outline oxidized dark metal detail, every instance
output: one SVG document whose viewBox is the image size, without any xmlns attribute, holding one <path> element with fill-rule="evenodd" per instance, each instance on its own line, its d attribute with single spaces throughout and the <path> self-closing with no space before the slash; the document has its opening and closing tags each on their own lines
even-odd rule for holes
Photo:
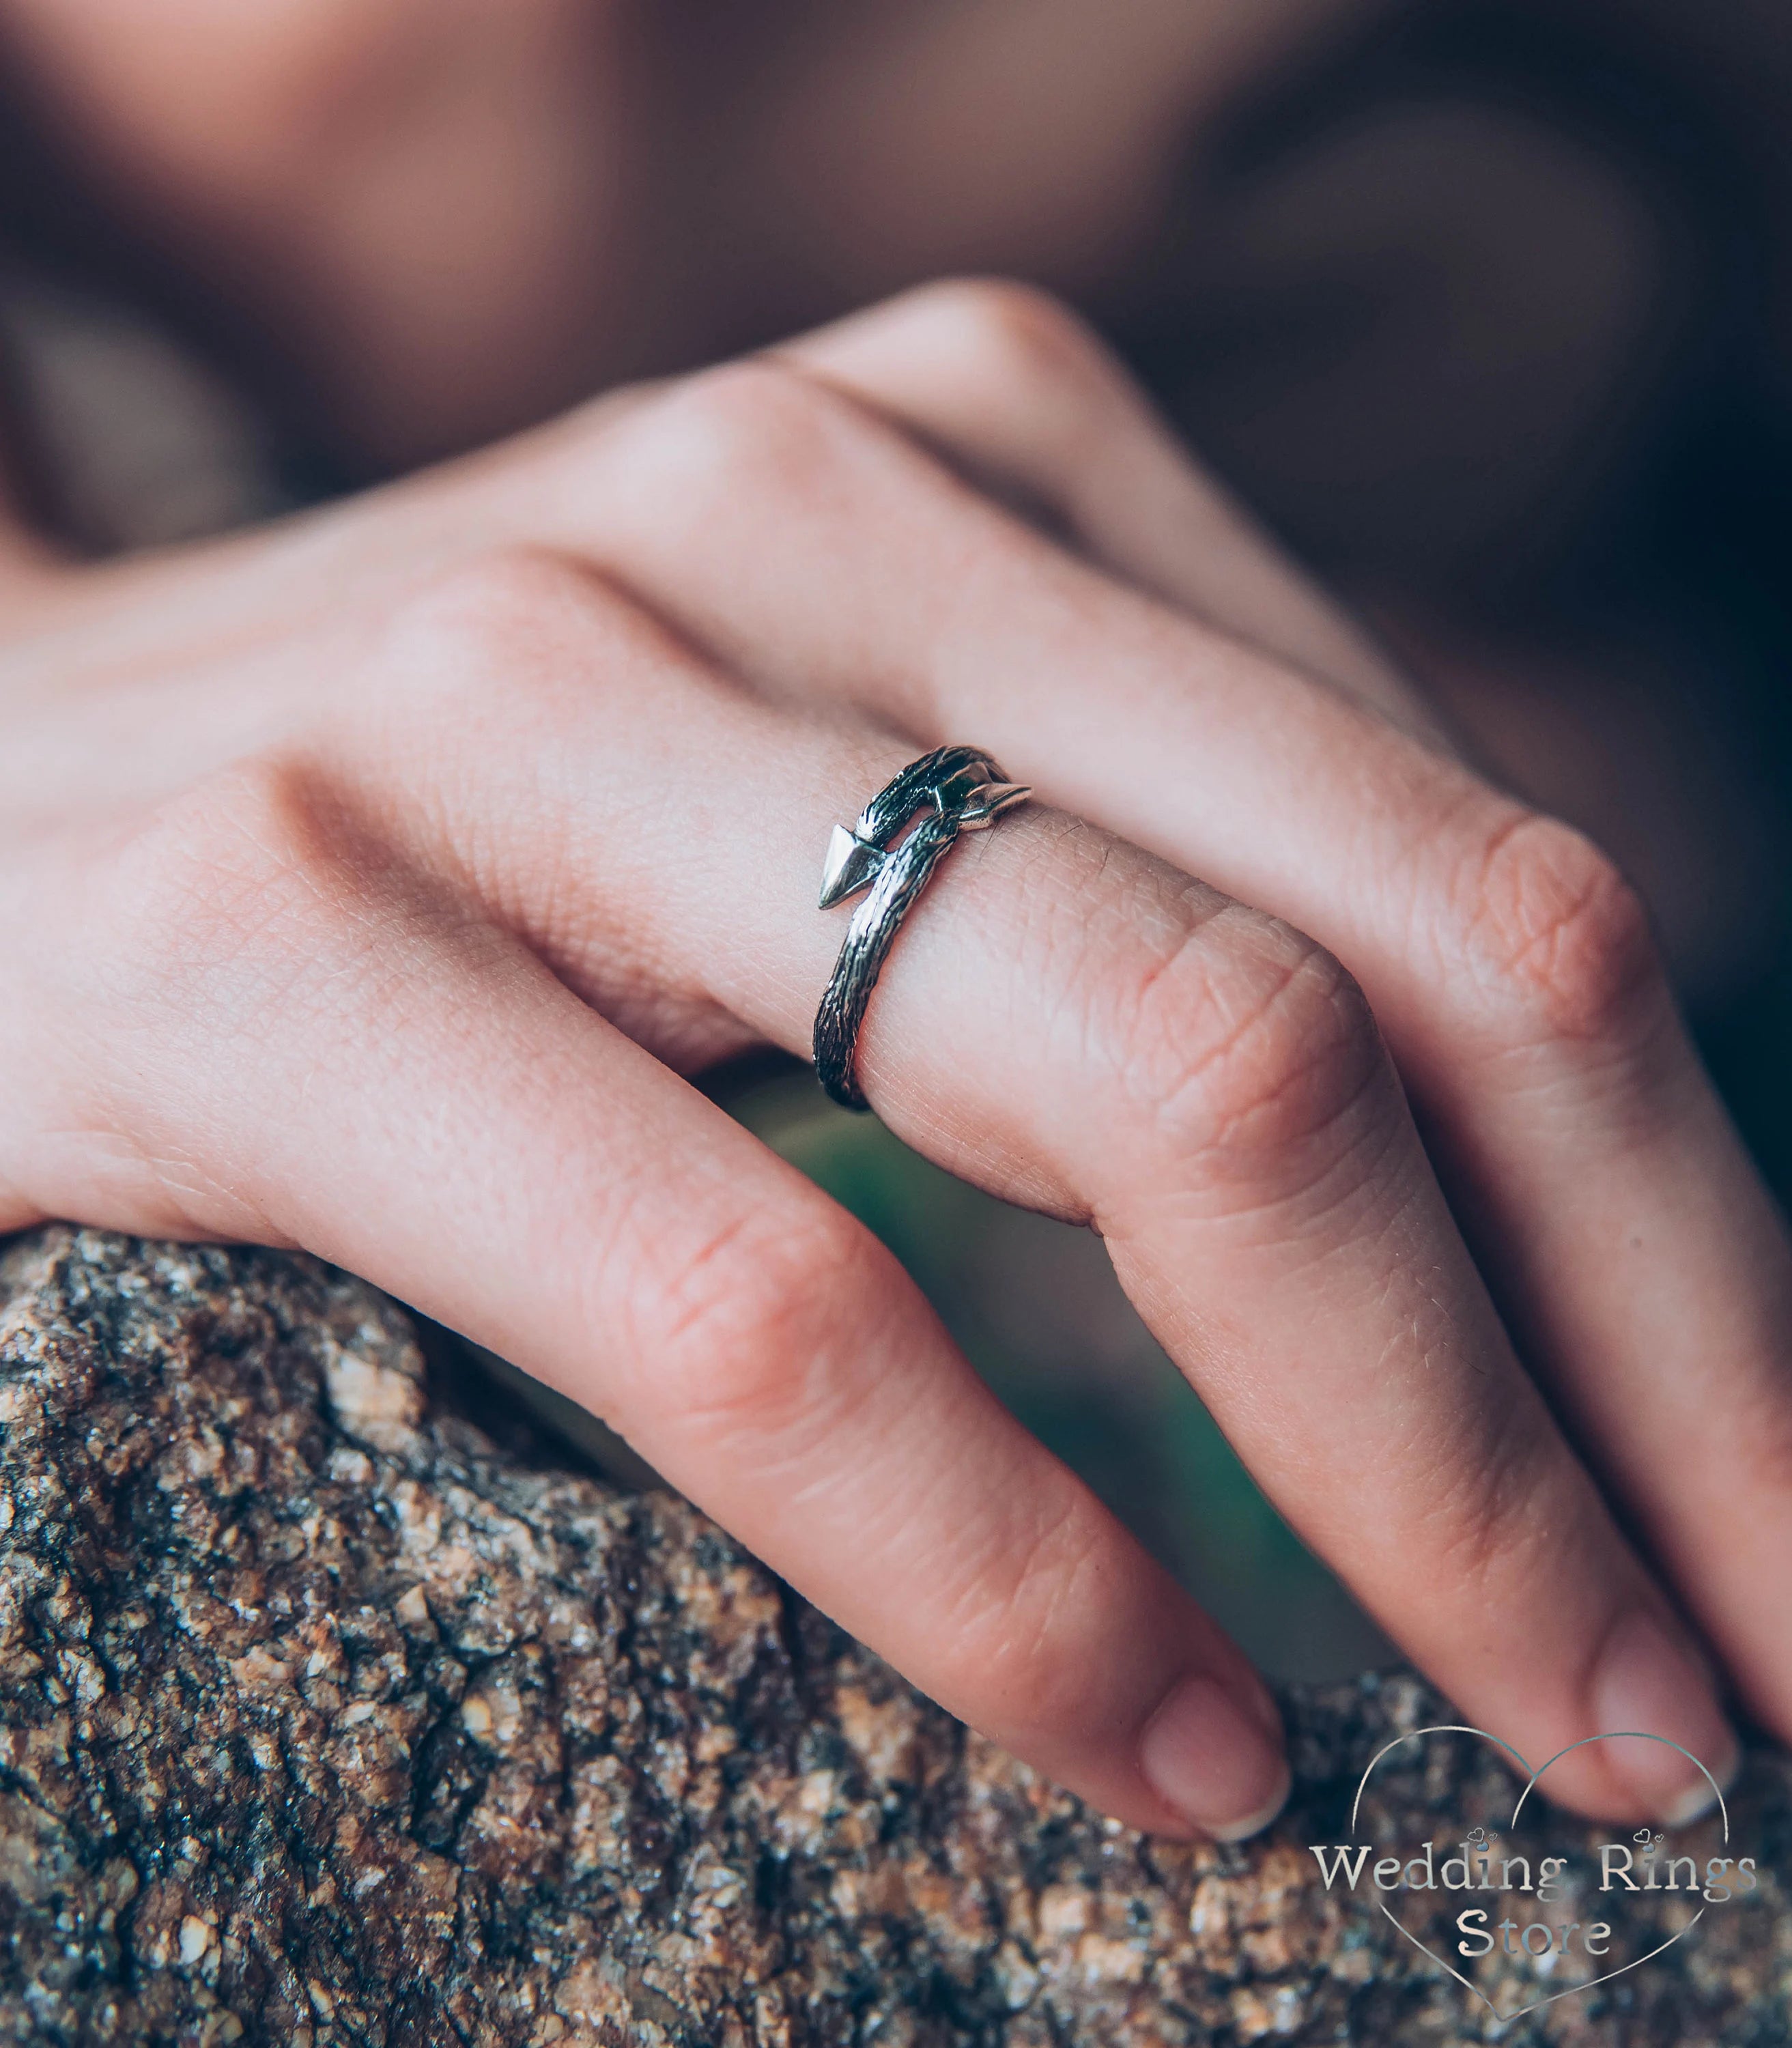
<svg viewBox="0 0 1792 2048">
<path fill-rule="evenodd" d="M 982 829 L 1032 793 L 1027 787 L 1007 782 L 991 757 L 976 748 L 947 746 L 904 767 L 867 805 L 851 829 L 835 827 L 824 870 L 819 907 L 825 910 L 864 890 L 870 891 L 852 917 L 816 1018 L 813 1044 L 818 1077 L 832 1099 L 853 1109 L 869 1107 L 855 1078 L 855 1044 L 871 993 L 897 933 L 939 861 L 962 831 Z"/>
</svg>

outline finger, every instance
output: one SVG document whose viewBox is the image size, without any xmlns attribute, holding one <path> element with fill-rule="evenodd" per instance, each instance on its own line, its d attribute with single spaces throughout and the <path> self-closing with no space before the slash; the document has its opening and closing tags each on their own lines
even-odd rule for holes
<svg viewBox="0 0 1792 2048">
<path fill-rule="evenodd" d="M 1286 557 L 1230 493 L 1191 462 L 1169 428 L 1096 336 L 1047 295 L 1021 284 L 978 280 L 931 285 L 779 346 L 776 355 L 848 394 L 1006 499 L 1040 512 L 1094 562 L 1270 654 L 1327 679 L 1383 711 L 1405 728 L 1435 735 L 1441 730 L 1432 709 L 1356 623 Z"/>
<path fill-rule="evenodd" d="M 1309 942 L 1088 828 L 1026 812 L 952 855 L 899 938 L 862 1039 L 861 1075 L 886 1120 L 938 1162 L 1011 1198 L 1099 1224 L 1133 1296 L 1282 1510 L 1469 1712 L 1528 1753 L 1543 1756 L 1604 1727 L 1616 1673 L 1665 1733 L 1722 1763 L 1728 1737 L 1665 1610 L 1517 1364 L 1441 1199 L 1365 1005 L 1341 969 Z M 902 749 L 810 725 L 715 681 L 621 601 L 564 565 L 521 559 L 440 593 L 413 615 L 398 665 L 416 688 L 384 690 L 362 708 L 359 745 L 394 761 L 420 731 L 436 735 L 386 829 L 417 835 L 416 857 L 456 871 L 592 1000 L 632 1015 L 650 1042 L 680 1033 L 616 983 L 628 960 L 643 985 L 725 1012 L 792 1049 L 804 1047 L 841 927 L 813 909 L 818 851 L 903 757 Z M 1658 1810 L 1661 1787 L 1618 1782 L 1600 1751 L 1579 1755 L 1569 1794 L 1604 1810 Z"/>
<path fill-rule="evenodd" d="M 1286 1790 L 1274 1706 L 1236 1650 L 1076 1480 L 987 1394 L 890 1256 L 842 1211 L 572 994 L 516 941 L 474 921 L 346 816 L 313 767 L 258 766 L 212 781 L 167 812 L 108 868 L 77 954 L 59 952 L 38 1014 L 84 1019 L 84 1042 L 13 1047 L 37 1073 L 63 1069 L 61 1129 L 13 1142 L 41 1208 L 134 1229 L 295 1243 L 355 1270 L 592 1407 L 776 1568 L 954 1711 L 1107 1809 L 1146 1829 L 1247 1833 L 1266 1820 Z M 82 960 L 104 967 L 68 984 Z"/>
<path fill-rule="evenodd" d="M 1115 584 L 943 478 L 918 453 L 827 395 L 780 388 L 763 370 L 712 382 L 634 424 L 657 442 L 662 489 L 632 494 L 626 522 L 598 495 L 567 522 L 695 636 L 768 688 L 858 701 L 926 744 L 973 731 L 1018 778 L 1309 933 L 1351 965 L 1371 1001 L 1516 1325 L 1610 1485 L 1639 1522 L 1759 1713 L 1792 1732 L 1792 1638 L 1778 1624 L 1773 1593 L 1792 1555 L 1792 1400 L 1783 1305 L 1792 1289 L 1785 1233 L 1686 1041 L 1633 894 L 1584 840 L 1488 789 L 1442 751 L 1398 730 L 1348 695 Z M 700 591 L 675 567 L 673 535 L 701 531 L 708 571 Z"/>
<path fill-rule="evenodd" d="M 1515 1311 L 1608 1473 L 1667 1557 L 1758 1707 L 1786 1728 L 1792 1658 L 1763 1597 L 1792 1548 L 1792 1390 L 1781 1304 L 1789 1275 L 1785 1232 L 1679 1027 L 1630 894 L 1592 851 L 1476 790 L 1452 849 L 1472 869 L 1509 833 L 1518 855 L 1503 882 L 1521 901 L 1492 938 L 1507 954 L 1489 962 L 1465 926 L 1478 906 L 1436 906 L 1444 937 L 1507 982 L 1520 1016 L 1489 1035 L 1484 987 L 1458 1004 L 1435 987 L 1414 988 L 1396 937 L 1183 828 L 1181 759 L 1162 757 L 1131 780 L 1131 808 L 1119 808 L 1115 772 L 1091 808 L 1150 844 L 1294 916 L 1357 962 L 1375 998 L 1402 979 L 1401 1052 L 1439 1075 L 1428 1094 L 1472 1177 L 1493 1189 L 1483 1220 L 1506 1262 Z M 938 287 L 795 343 L 789 354 L 941 448 L 1036 498 L 1097 557 L 1235 635 L 1389 709 L 1410 730 L 1413 692 L 1375 652 L 1336 634 L 1338 615 L 1225 506 L 1092 336 L 1053 302 L 1023 289 Z M 1627 1036 L 1659 1056 L 1566 1083 L 1546 1069 L 1590 1007 L 1597 1015 L 1592 1063 Z M 1464 1076 L 1460 1051 L 1465 1023 L 1505 1069 L 1503 1088 Z M 1670 1104 L 1657 1143 L 1635 1147 L 1631 1125 Z M 1460 785 L 1444 774 L 1426 814 L 1451 809 Z M 1340 767 L 1367 781 L 1387 770 L 1347 750 Z M 1403 766 L 1410 751 L 1395 744 L 1374 751 Z M 1653 1087 L 1635 1087 L 1639 1064 L 1653 1067 Z"/>
</svg>

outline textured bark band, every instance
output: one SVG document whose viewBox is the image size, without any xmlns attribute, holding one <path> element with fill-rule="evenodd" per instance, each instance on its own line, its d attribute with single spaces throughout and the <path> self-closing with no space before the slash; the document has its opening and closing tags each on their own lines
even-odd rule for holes
<svg viewBox="0 0 1792 2048">
<path fill-rule="evenodd" d="M 836 827 L 824 871 L 819 905 L 825 910 L 864 889 L 870 891 L 853 916 L 816 1018 L 813 1045 L 818 1077 L 832 1100 L 855 1110 L 869 1107 L 855 1076 L 857 1039 L 873 990 L 897 933 L 937 864 L 962 831 L 983 828 L 1031 793 L 1026 786 L 1007 782 L 991 757 L 976 748 L 951 747 L 937 750 L 906 766 L 872 798 L 851 828 Z"/>
</svg>

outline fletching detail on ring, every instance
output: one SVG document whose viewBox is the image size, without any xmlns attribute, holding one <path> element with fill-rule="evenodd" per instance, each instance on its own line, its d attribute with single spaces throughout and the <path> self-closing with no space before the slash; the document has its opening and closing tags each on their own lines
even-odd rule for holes
<svg viewBox="0 0 1792 2048">
<path fill-rule="evenodd" d="M 1030 785 L 992 781 L 974 789 L 966 800 L 959 820 L 963 830 L 982 829 L 992 823 L 1002 813 L 1027 800 L 1033 794 Z"/>
</svg>

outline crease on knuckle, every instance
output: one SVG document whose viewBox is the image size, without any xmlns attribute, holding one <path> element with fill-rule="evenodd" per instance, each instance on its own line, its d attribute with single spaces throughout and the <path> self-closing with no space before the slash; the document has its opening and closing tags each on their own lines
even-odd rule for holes
<svg viewBox="0 0 1792 2048">
<path fill-rule="evenodd" d="M 1056 1500 L 1035 1506 L 1023 1530 L 1005 1512 L 1000 1534 L 979 1550 L 974 1577 L 941 1619 L 958 1659 L 975 1670 L 984 1697 L 1002 1700 L 1008 1713 L 1041 1727 L 1061 1728 L 1084 1719 L 1092 1687 L 1086 1659 L 1078 1653 L 1101 1612 L 1113 1563 L 1112 1544 L 1101 1519 Z"/>
<path fill-rule="evenodd" d="M 1528 1425 L 1507 1417 L 1484 1427 L 1484 1418 L 1471 1414 L 1460 1417 L 1433 1457 L 1412 1460 L 1409 1470 L 1425 1475 L 1418 1518 L 1425 1556 L 1436 1559 L 1437 1581 L 1459 1589 L 1462 1599 L 1507 1606 L 1519 1592 L 1534 1590 L 1539 1577 L 1572 1543 L 1573 1535 L 1538 1510 L 1548 1491 L 1546 1474 L 1551 1462 L 1546 1425 L 1538 1417 Z"/>
<path fill-rule="evenodd" d="M 1492 995 L 1504 1029 L 1526 1041 L 1608 1045 L 1628 1041 L 1658 1012 L 1663 983 L 1642 901 L 1608 858 L 1582 834 L 1555 820 L 1527 813 L 1506 820 L 1480 849 L 1464 884 L 1467 951 L 1480 984 Z"/>
<path fill-rule="evenodd" d="M 1373 1019 L 1357 984 L 1332 956 L 1285 928 L 1254 919 L 1247 944 L 1225 953 L 1214 941 L 1247 914 L 1232 909 L 1192 929 L 1144 976 L 1136 992 L 1127 1061 L 1127 1091 L 1144 1111 L 1154 1137 L 1186 1170 L 1197 1167 L 1204 1177 L 1296 1193 L 1314 1185 L 1363 1135 L 1360 1110 L 1386 1079 L 1386 1063 Z"/>
<path fill-rule="evenodd" d="M 363 692 L 334 737 L 333 756 L 363 809 L 424 867 L 440 867 L 456 887 L 520 927 L 533 921 L 518 898 L 518 877 L 572 875 L 580 868 L 576 849 L 563 843 L 577 821 L 565 798 L 564 768 L 588 743 L 595 707 L 607 693 L 646 694 L 682 655 L 664 627 L 600 574 L 545 549 L 504 545 L 447 568 L 399 599 L 386 619 L 374 664 L 378 687 Z"/>
<path fill-rule="evenodd" d="M 585 589 L 593 581 L 582 567 L 550 546 L 513 540 L 485 547 L 429 577 L 399 605 L 399 617 L 449 638 L 506 642 L 518 629 Z"/>
<path fill-rule="evenodd" d="M 671 1404 L 681 1435 L 722 1442 L 736 1458 L 757 1444 L 770 1447 L 781 1462 L 825 1441 L 847 1408 L 866 1395 L 859 1343 L 869 1305 L 888 1295 L 888 1256 L 867 1232 L 819 1197 L 793 1212 L 789 1205 L 739 1211 L 669 1268 L 661 1264 L 650 1278 L 651 1298 L 638 1320 L 638 1354 L 654 1361 L 650 1397 L 658 1407 Z"/>
<path fill-rule="evenodd" d="M 511 542 L 486 549 L 436 573 L 398 599 L 386 623 L 382 644 L 380 707 L 413 736 L 417 717 L 450 714 L 464 700 L 498 709 L 514 720 L 523 692 L 545 683 L 570 692 L 585 680 L 580 663 L 567 660 L 568 649 L 590 648 L 594 628 L 612 634 L 634 608 L 597 573 L 548 548 Z"/>
<path fill-rule="evenodd" d="M 130 961 L 168 992 L 206 991 L 212 1000 L 226 978 L 244 980 L 243 969 L 254 965 L 265 984 L 283 960 L 296 977 L 315 956 L 310 940 L 325 918 L 336 924 L 355 918 L 355 895 L 338 837 L 335 801 L 320 772 L 303 759 L 270 757 L 241 762 L 207 778 L 161 809 L 139 828 L 108 873 L 109 924 L 121 941 L 111 957 Z"/>
<path fill-rule="evenodd" d="M 619 439 L 642 438 L 642 464 L 623 464 L 654 479 L 654 502 L 677 510 L 682 532 L 698 530 L 712 505 L 739 514 L 744 495 L 757 502 L 770 496 L 829 502 L 846 498 L 848 459 L 872 434 L 869 421 L 849 401 L 790 365 L 759 357 L 696 373 L 625 415 L 612 431 Z"/>
<path fill-rule="evenodd" d="M 1035 389 L 1107 387 L 1119 376 L 1113 359 L 1092 327 L 1065 301 L 1034 284 L 1002 277 L 969 277 L 949 279 L 921 287 L 913 296 L 922 312 L 948 329 L 958 344 L 957 352 L 995 377 Z"/>
<path fill-rule="evenodd" d="M 76 999 L 83 1044 L 80 1113 L 94 1131 L 107 1134 L 95 1168 L 110 1185 L 153 1191 L 167 1213 L 211 1231 L 287 1242 L 270 1220 L 254 1160 L 235 1148 L 219 1091 L 236 1087 L 258 1045 L 304 1034 L 308 1019 L 336 1018 L 365 989 L 367 962 L 381 957 L 394 973 L 394 948 L 378 944 L 377 914 L 336 834 L 330 791 L 320 774 L 304 761 L 268 758 L 241 763 L 206 778 L 141 824 L 99 876 L 106 900 Z"/>
</svg>

